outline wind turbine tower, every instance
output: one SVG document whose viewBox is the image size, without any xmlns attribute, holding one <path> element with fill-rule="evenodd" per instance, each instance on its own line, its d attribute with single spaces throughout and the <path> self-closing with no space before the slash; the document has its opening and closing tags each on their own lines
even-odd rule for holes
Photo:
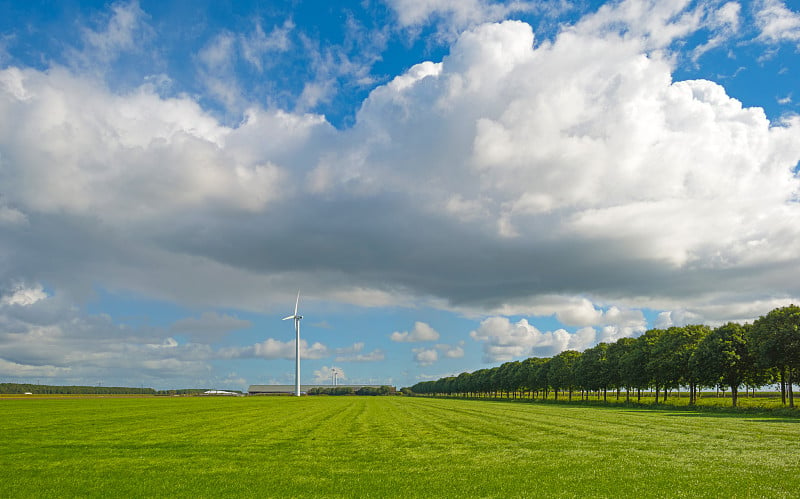
<svg viewBox="0 0 800 499">
<path fill-rule="evenodd" d="M 293 319 L 295 326 L 296 340 L 295 344 L 296 348 L 295 377 L 295 396 L 300 396 L 300 321 L 303 317 L 298 314 L 298 310 L 300 291 L 298 291 L 294 313 L 293 315 L 285 317 L 281 320 L 288 320 Z"/>
</svg>

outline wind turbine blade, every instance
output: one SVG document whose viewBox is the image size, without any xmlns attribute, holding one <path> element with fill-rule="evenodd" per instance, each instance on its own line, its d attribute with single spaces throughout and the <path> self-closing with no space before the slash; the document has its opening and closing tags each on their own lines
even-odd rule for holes
<svg viewBox="0 0 800 499">
<path fill-rule="evenodd" d="M 288 320 L 293 319 L 296 317 L 294 316 L 288 316 L 282 319 L 283 320 Z"/>
<path fill-rule="evenodd" d="M 299 298 L 300 294 L 300 290 L 298 290 L 298 291 L 295 308 L 294 311 L 294 316 L 296 317 L 298 314 Z"/>
</svg>

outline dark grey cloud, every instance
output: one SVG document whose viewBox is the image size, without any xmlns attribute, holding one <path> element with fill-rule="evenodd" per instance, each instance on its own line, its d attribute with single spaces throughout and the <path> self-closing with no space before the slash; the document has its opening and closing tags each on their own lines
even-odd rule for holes
<svg viewBox="0 0 800 499">
<path fill-rule="evenodd" d="M 225 336 L 229 333 L 236 330 L 249 328 L 253 324 L 249 321 L 240 319 L 234 316 L 226 314 L 220 314 L 216 312 L 205 312 L 199 317 L 188 317 L 177 321 L 170 326 L 170 331 L 179 334 L 184 334 L 190 336 L 194 342 L 207 343 L 211 343 Z"/>
</svg>

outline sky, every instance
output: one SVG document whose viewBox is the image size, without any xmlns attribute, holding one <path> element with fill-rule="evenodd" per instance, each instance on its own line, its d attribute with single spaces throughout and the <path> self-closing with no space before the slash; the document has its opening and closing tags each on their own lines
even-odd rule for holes
<svg viewBox="0 0 800 499">
<path fill-rule="evenodd" d="M 0 382 L 247 390 L 248 385 L 294 383 L 294 331 L 290 316 L 300 289 L 302 383 L 331 383 L 336 368 L 339 382 L 404 385 L 639 335 L 649 328 L 750 321 L 779 306 L 800 302 L 800 1 L 630 0 L 608 2 L 451 0 L 271 1 L 0 1 Z"/>
</svg>

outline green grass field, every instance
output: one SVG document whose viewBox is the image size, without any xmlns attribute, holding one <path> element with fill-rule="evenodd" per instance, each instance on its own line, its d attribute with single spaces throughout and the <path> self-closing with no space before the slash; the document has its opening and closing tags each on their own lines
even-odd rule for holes
<svg viewBox="0 0 800 499">
<path fill-rule="evenodd" d="M 681 411 L 396 397 L 278 397 L 208 398 L 0 399 L 0 497 L 163 497 L 168 496 L 345 497 L 797 497 L 800 486 L 800 419 Z"/>
</svg>

